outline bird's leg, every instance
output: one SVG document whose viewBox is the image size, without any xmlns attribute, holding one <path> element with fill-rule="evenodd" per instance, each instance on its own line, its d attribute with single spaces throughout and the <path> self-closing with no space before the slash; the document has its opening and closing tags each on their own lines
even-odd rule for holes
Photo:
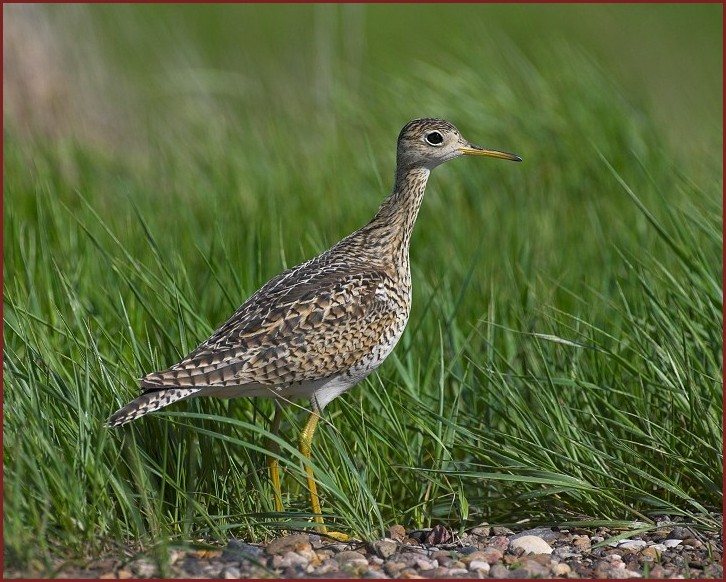
<svg viewBox="0 0 726 582">
<path fill-rule="evenodd" d="M 324 533 L 326 529 L 323 522 L 320 503 L 311 463 L 311 445 L 313 436 L 320 417 L 319 411 L 313 399 L 312 412 L 300 436 L 300 451 L 306 459 L 305 466 L 308 487 L 311 499 L 311 504 L 318 531 Z"/>
<path fill-rule="evenodd" d="M 274 456 L 268 456 L 267 462 L 273 489 L 275 511 L 282 512 L 283 508 L 279 470 L 279 459 Z M 270 432 L 277 437 L 282 417 L 282 408 L 275 400 L 275 412 L 271 423 Z M 270 438 L 268 450 L 275 454 L 279 454 L 279 445 Z"/>
<path fill-rule="evenodd" d="M 311 446 L 314 433 L 320 418 L 320 411 L 314 396 L 311 400 L 312 412 L 300 436 L 300 451 L 306 460 L 305 467 L 308 487 L 310 494 L 312 510 L 314 514 L 314 519 L 317 525 L 316 529 L 320 533 L 341 541 L 348 541 L 349 537 L 345 534 L 338 532 L 329 532 L 324 524 L 319 497 L 311 463 Z"/>
</svg>

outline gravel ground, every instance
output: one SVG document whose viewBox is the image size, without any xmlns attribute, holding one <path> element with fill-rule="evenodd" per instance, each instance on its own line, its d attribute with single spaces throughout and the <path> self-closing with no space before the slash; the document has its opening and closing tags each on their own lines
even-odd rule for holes
<svg viewBox="0 0 726 582">
<path fill-rule="evenodd" d="M 155 562 L 147 558 L 105 559 L 83 565 L 59 563 L 54 575 L 58 577 L 131 578 L 165 577 L 186 578 L 265 578 L 269 577 L 380 578 L 439 578 L 446 577 L 479 578 L 722 578 L 722 533 L 703 534 L 671 522 L 665 522 L 655 531 L 634 536 L 598 547 L 605 540 L 620 533 L 606 528 L 588 529 L 536 528 L 515 533 L 504 527 L 479 526 L 460 537 L 441 525 L 429 530 L 406 531 L 401 525 L 391 527 L 387 538 L 371 542 L 352 541 L 348 543 L 333 542 L 314 534 L 301 533 L 284 536 L 266 544 L 249 544 L 233 539 L 223 548 L 211 550 L 170 549 L 168 572 L 160 571 Z M 20 572 L 6 571 L 5 577 L 18 577 Z"/>
</svg>

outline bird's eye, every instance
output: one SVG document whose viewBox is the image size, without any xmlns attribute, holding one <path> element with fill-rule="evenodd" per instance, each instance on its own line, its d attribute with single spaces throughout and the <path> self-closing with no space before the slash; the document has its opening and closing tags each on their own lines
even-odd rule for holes
<svg viewBox="0 0 726 582">
<path fill-rule="evenodd" d="M 442 144 L 444 140 L 442 134 L 436 131 L 426 134 L 425 139 L 428 144 L 432 145 L 437 146 Z"/>
</svg>

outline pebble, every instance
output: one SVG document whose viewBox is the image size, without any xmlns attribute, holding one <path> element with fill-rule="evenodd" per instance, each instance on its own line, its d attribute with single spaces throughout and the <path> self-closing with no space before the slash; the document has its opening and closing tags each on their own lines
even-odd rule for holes
<svg viewBox="0 0 726 582">
<path fill-rule="evenodd" d="M 154 577 L 157 573 L 157 568 L 155 564 L 146 559 L 138 560 L 131 565 L 131 570 L 137 577 L 142 578 L 149 578 Z"/>
<path fill-rule="evenodd" d="M 655 546 L 650 546 L 643 549 L 641 553 L 644 558 L 648 558 L 654 561 L 659 559 L 662 553 L 662 552 L 658 550 Z"/>
<path fill-rule="evenodd" d="M 453 535 L 451 531 L 445 527 L 441 525 L 436 525 L 432 530 L 428 532 L 423 541 L 430 545 L 435 545 L 448 543 L 453 539 Z"/>
<path fill-rule="evenodd" d="M 265 550 L 268 555 L 282 555 L 289 551 L 296 551 L 296 550 L 306 546 L 312 547 L 309 542 L 309 536 L 306 534 L 295 534 L 275 539 L 270 542 L 265 549 Z"/>
<path fill-rule="evenodd" d="M 512 530 L 506 527 L 499 526 L 495 526 L 491 528 L 491 533 L 496 536 L 508 536 L 514 533 Z"/>
<path fill-rule="evenodd" d="M 296 552 L 288 551 L 281 558 L 278 562 L 276 567 L 285 568 L 293 567 L 298 566 L 305 566 L 309 563 L 309 559 L 302 555 Z"/>
<path fill-rule="evenodd" d="M 511 541 L 509 545 L 510 551 L 520 548 L 527 554 L 551 554 L 553 550 L 543 539 L 537 536 L 524 536 Z"/>
<path fill-rule="evenodd" d="M 473 528 L 470 533 L 476 537 L 485 538 L 491 536 L 491 528 L 488 526 L 478 526 L 480 527 Z"/>
<path fill-rule="evenodd" d="M 240 579 L 242 576 L 240 569 L 236 567 L 232 566 L 227 566 L 222 573 L 223 578 L 228 579 Z"/>
<path fill-rule="evenodd" d="M 621 549 L 626 549 L 635 551 L 639 551 L 647 546 L 647 542 L 640 540 L 624 540 L 619 542 L 617 547 Z"/>
<path fill-rule="evenodd" d="M 386 559 L 395 554 L 398 549 L 398 544 L 391 539 L 384 539 L 373 543 L 373 548 L 377 555 L 384 559 Z"/>
<path fill-rule="evenodd" d="M 666 539 L 674 539 L 683 540 L 692 537 L 692 536 L 689 530 L 683 527 L 676 527 L 671 530 Z"/>
<path fill-rule="evenodd" d="M 200 550 L 173 548 L 169 553 L 168 565 L 170 578 L 222 578 L 227 579 L 275 577 L 292 578 L 308 577 L 415 578 L 446 578 L 457 577 L 480 578 L 546 577 L 571 578 L 640 578 L 644 575 L 655 578 L 723 578 L 721 538 L 717 532 L 704 531 L 697 537 L 690 529 L 670 526 L 613 543 L 611 547 L 591 547 L 620 532 L 606 528 L 576 528 L 564 529 L 537 527 L 512 534 L 493 528 L 484 524 L 457 538 L 454 529 L 441 527 L 407 532 L 395 525 L 388 530 L 390 537 L 366 542 L 339 543 L 314 534 L 294 534 L 275 539 L 267 545 L 230 540 L 224 548 Z M 122 567 L 118 559 L 109 556 L 83 570 L 63 571 L 72 577 L 119 578 L 159 576 L 156 562 L 146 557 L 131 558 L 128 566 Z M 429 540 L 438 536 L 441 541 L 432 545 Z"/>
<path fill-rule="evenodd" d="M 242 542 L 232 538 L 222 552 L 221 557 L 224 560 L 237 560 L 239 561 L 259 558 L 264 551 L 261 547 Z"/>
<path fill-rule="evenodd" d="M 383 568 L 386 573 L 391 576 L 395 576 L 402 570 L 406 567 L 406 564 L 401 562 L 395 561 L 389 561 L 384 564 Z"/>
<path fill-rule="evenodd" d="M 389 531 L 389 538 L 396 541 L 401 541 L 406 538 L 406 533 L 405 528 L 401 525 L 397 525 L 390 526 Z"/>
<path fill-rule="evenodd" d="M 505 536 L 496 536 L 489 539 L 488 547 L 493 547 L 503 552 L 506 551 L 509 546 L 509 539 Z"/>
<path fill-rule="evenodd" d="M 499 561 L 503 559 L 503 552 L 497 548 L 489 547 L 481 551 L 475 553 L 478 554 L 477 559 L 485 561 L 491 565 L 498 563 Z"/>
<path fill-rule="evenodd" d="M 430 570 L 438 567 L 438 562 L 435 561 L 433 562 L 425 558 L 416 558 L 415 563 L 419 570 L 424 571 Z"/>
<path fill-rule="evenodd" d="M 340 564 L 361 563 L 367 564 L 367 560 L 365 556 L 359 552 L 355 551 L 344 551 L 339 553 L 335 556 L 335 560 Z"/>
<path fill-rule="evenodd" d="M 550 544 L 560 538 L 560 532 L 555 531 L 551 528 L 547 527 L 539 527 L 537 528 L 531 529 L 523 531 L 514 535 L 509 538 L 510 541 L 516 539 L 529 535 L 538 536 Z"/>
<path fill-rule="evenodd" d="M 520 566 L 516 571 L 523 570 L 527 573 L 528 577 L 546 577 L 549 573 L 549 569 L 535 559 L 526 559 Z"/>
<path fill-rule="evenodd" d="M 509 570 L 504 566 L 500 564 L 495 564 L 497 565 L 492 566 L 489 573 L 491 578 L 508 578 L 510 574 Z"/>
<path fill-rule="evenodd" d="M 490 565 L 488 562 L 480 560 L 474 560 L 469 563 L 469 570 L 474 571 L 488 573 L 490 569 Z"/>
</svg>

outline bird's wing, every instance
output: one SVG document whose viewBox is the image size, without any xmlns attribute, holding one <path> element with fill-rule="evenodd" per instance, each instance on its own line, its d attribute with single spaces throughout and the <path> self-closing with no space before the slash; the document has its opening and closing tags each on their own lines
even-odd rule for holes
<svg viewBox="0 0 726 582">
<path fill-rule="evenodd" d="M 394 291 L 394 281 L 386 272 L 367 269 L 353 270 L 349 268 L 306 269 L 304 264 L 273 279 L 245 302 L 225 324 L 181 362 L 164 371 L 150 374 L 142 379 L 142 389 L 151 390 L 167 387 L 241 386 L 247 384 L 274 386 L 288 385 L 330 377 L 343 373 L 365 358 L 396 324 L 397 313 L 404 309 L 403 301 Z"/>
</svg>

